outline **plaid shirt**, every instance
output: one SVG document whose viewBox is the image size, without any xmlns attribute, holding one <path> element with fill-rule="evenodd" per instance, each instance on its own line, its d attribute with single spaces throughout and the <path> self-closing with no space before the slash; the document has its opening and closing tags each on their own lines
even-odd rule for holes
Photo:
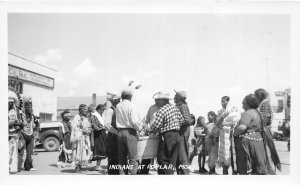
<svg viewBox="0 0 300 185">
<path fill-rule="evenodd" d="M 169 103 L 162 107 L 157 113 L 153 123 L 150 128 L 155 131 L 159 131 L 157 132 L 162 133 L 172 130 L 178 130 L 180 129 L 180 125 L 182 125 L 184 120 L 178 108 L 173 105 Z"/>
<path fill-rule="evenodd" d="M 180 112 L 182 115 L 184 119 L 184 123 L 183 124 L 184 126 L 188 126 L 190 125 L 192 121 L 189 109 L 187 104 L 184 100 L 184 102 L 180 102 L 176 104 L 176 106 L 180 111 Z"/>
</svg>

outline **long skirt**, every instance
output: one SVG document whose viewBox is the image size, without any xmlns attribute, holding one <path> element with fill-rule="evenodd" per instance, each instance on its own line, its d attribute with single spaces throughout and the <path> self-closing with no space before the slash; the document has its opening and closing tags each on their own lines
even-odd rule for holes
<svg viewBox="0 0 300 185">
<path fill-rule="evenodd" d="M 70 140 L 70 135 L 72 134 L 68 133 L 64 135 L 63 136 L 63 141 L 61 142 L 59 156 L 59 160 L 57 161 L 64 163 L 71 163 L 72 161 L 71 157 L 72 147 Z"/>
<path fill-rule="evenodd" d="M 251 172 L 251 174 L 260 175 L 266 175 L 268 174 L 267 161 L 264 143 L 263 141 L 260 133 L 255 133 L 250 136 L 243 138 L 242 143 L 244 149 L 246 154 L 246 164 L 247 172 Z"/>
<path fill-rule="evenodd" d="M 236 136 L 235 138 L 234 136 L 234 143 L 235 147 L 236 159 L 237 173 L 241 175 L 246 175 L 247 173 L 247 168 L 246 157 L 246 153 L 244 149 L 242 141 L 244 139 L 241 137 Z"/>
<path fill-rule="evenodd" d="M 217 138 L 212 138 L 214 139 L 208 138 L 207 141 L 207 148 L 209 157 L 208 158 L 208 166 L 210 170 L 211 170 L 215 169 L 217 160 L 218 158 L 218 142 Z"/>
<path fill-rule="evenodd" d="M 10 136 L 9 139 L 9 172 L 12 173 L 17 173 L 18 171 L 18 137 L 17 135 L 15 136 Z"/>
<path fill-rule="evenodd" d="M 90 159 L 91 159 L 92 153 L 91 149 L 90 140 L 89 136 L 85 135 L 82 135 L 78 141 L 73 142 L 72 147 L 72 153 L 73 161 L 74 161 L 76 165 L 85 166 L 87 166 Z"/>
<path fill-rule="evenodd" d="M 218 158 L 218 162 L 224 167 L 229 167 L 231 163 L 231 154 L 230 150 L 231 144 L 231 132 L 230 127 L 224 127 L 220 130 L 219 143 Z"/>
<path fill-rule="evenodd" d="M 105 129 L 101 129 L 103 130 L 95 130 L 93 136 L 94 134 L 94 141 L 93 152 L 93 156 L 92 160 L 100 160 L 106 158 L 107 154 L 107 138 L 106 134 Z"/>
</svg>

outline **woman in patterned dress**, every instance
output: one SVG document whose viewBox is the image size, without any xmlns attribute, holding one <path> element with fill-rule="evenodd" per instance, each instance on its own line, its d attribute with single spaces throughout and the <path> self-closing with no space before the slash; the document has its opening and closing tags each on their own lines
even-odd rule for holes
<svg viewBox="0 0 300 185">
<path fill-rule="evenodd" d="M 81 167 L 84 166 L 88 166 L 88 164 L 92 154 L 90 140 L 91 128 L 91 124 L 89 121 L 87 117 L 87 106 L 83 104 L 82 103 L 79 107 L 79 115 L 77 115 L 73 118 L 72 125 L 71 137 L 70 139 L 72 143 L 72 154 L 73 162 L 74 160 L 76 166 L 75 171 L 77 173 L 81 171 Z"/>
<path fill-rule="evenodd" d="M 255 96 L 258 101 L 259 105 L 258 109 L 262 116 L 263 117 L 264 139 L 266 143 L 267 154 L 267 158 L 269 173 L 275 175 L 276 173 L 276 168 L 280 170 L 281 170 L 281 166 L 279 157 L 274 144 L 271 131 L 271 127 L 273 114 L 271 106 L 268 98 L 269 96 L 267 91 L 263 89 L 258 89 L 254 92 Z"/>
</svg>

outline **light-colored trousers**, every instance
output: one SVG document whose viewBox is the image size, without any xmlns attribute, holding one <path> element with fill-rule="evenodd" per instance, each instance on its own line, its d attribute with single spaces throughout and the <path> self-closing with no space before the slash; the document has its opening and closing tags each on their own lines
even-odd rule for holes
<svg viewBox="0 0 300 185">
<path fill-rule="evenodd" d="M 10 136 L 9 143 L 9 172 L 12 173 L 17 173 L 18 171 L 18 136 Z"/>
</svg>

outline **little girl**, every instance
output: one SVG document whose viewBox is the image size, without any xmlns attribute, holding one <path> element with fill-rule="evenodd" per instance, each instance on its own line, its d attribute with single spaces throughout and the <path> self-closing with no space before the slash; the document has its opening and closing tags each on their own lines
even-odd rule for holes
<svg viewBox="0 0 300 185">
<path fill-rule="evenodd" d="M 205 123 L 205 118 L 201 116 L 199 116 L 197 120 L 197 124 L 194 130 L 194 134 L 197 140 L 196 139 L 196 143 L 195 148 L 197 149 L 196 152 L 196 153 L 198 156 L 199 171 L 200 173 L 204 173 L 209 172 L 204 168 L 206 159 L 207 151 L 205 143 L 205 138 L 207 130 Z"/>
</svg>

